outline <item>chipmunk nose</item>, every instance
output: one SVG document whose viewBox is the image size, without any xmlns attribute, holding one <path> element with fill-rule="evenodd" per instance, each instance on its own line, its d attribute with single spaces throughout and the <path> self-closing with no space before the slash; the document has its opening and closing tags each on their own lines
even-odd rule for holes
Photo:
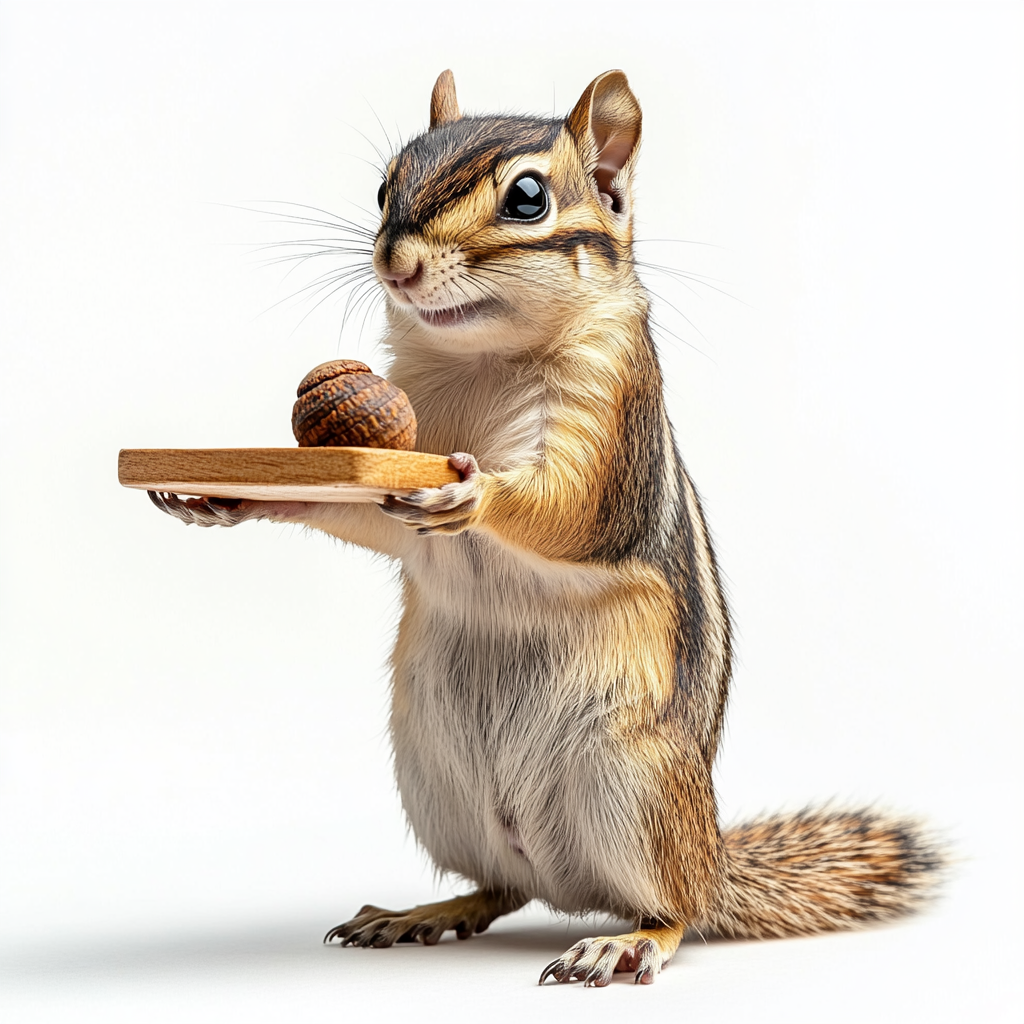
<svg viewBox="0 0 1024 1024">
<path fill-rule="evenodd" d="M 381 279 L 401 289 L 407 289 L 415 285 L 423 275 L 423 260 L 417 260 L 414 267 L 410 269 L 409 265 L 403 265 L 397 261 L 387 267 L 379 267 L 377 271 Z"/>
</svg>

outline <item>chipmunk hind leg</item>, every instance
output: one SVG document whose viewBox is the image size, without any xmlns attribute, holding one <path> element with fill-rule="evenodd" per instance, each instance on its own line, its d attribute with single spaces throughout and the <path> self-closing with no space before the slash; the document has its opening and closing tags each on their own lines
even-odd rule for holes
<svg viewBox="0 0 1024 1024">
<path fill-rule="evenodd" d="M 641 748 L 644 752 L 644 785 L 639 789 L 641 813 L 638 819 L 632 872 L 645 883 L 632 886 L 633 911 L 611 901 L 606 908 L 638 921 L 634 930 L 625 934 L 584 938 L 542 971 L 540 984 L 553 977 L 558 982 L 583 981 L 585 986 L 604 987 L 617 972 L 632 972 L 635 983 L 650 984 L 676 952 L 688 926 L 705 918 L 717 899 L 721 883 L 721 849 L 710 770 L 698 753 L 654 740 Z M 628 899 L 623 879 L 617 879 L 618 900 Z"/>
<path fill-rule="evenodd" d="M 486 930 L 497 917 L 513 912 L 525 905 L 528 899 L 517 892 L 504 890 L 500 891 L 483 889 L 467 895 L 402 911 L 391 911 L 370 905 L 364 906 L 353 919 L 331 929 L 324 938 L 325 944 L 339 938 L 342 945 L 382 948 L 401 942 L 419 941 L 426 945 L 436 945 L 445 931 L 455 930 L 458 939 L 467 939 Z"/>
</svg>

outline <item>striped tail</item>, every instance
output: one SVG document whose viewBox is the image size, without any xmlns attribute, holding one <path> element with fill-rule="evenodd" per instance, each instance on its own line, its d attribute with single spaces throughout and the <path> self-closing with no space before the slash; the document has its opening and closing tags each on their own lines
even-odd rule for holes
<svg viewBox="0 0 1024 1024">
<path fill-rule="evenodd" d="M 703 924 L 721 936 L 737 938 L 762 938 L 804 935 L 825 931 L 855 928 L 907 914 L 927 902 L 934 893 L 948 863 L 948 854 L 941 844 L 915 821 L 888 817 L 871 811 L 834 811 L 827 809 L 764 818 L 723 831 L 727 862 L 719 905 Z"/>
</svg>

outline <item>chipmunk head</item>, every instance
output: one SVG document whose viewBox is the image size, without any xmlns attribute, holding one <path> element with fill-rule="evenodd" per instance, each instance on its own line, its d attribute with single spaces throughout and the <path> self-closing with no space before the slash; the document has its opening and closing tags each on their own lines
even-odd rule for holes
<svg viewBox="0 0 1024 1024">
<path fill-rule="evenodd" d="M 626 275 L 632 278 L 632 172 L 640 137 L 641 111 L 622 71 L 610 71 L 593 80 L 565 120 L 509 116 L 461 116 L 450 70 L 439 76 L 431 97 L 429 130 L 409 142 L 389 163 L 378 197 L 383 216 L 374 249 L 373 265 L 388 294 L 393 318 L 409 318 L 416 337 L 445 346 L 473 350 L 532 345 L 604 287 Z"/>
</svg>

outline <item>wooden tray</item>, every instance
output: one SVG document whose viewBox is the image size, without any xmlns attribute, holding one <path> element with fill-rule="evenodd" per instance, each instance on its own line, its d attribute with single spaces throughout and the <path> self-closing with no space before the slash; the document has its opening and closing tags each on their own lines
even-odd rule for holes
<svg viewBox="0 0 1024 1024">
<path fill-rule="evenodd" d="M 460 480 L 445 456 L 383 449 L 344 447 L 296 448 L 172 449 L 122 449 L 118 457 L 118 481 L 126 487 L 205 497 L 242 498 L 260 500 L 301 500 L 337 502 L 380 501 L 386 494 L 403 494 L 419 488 L 439 486 Z"/>
</svg>

